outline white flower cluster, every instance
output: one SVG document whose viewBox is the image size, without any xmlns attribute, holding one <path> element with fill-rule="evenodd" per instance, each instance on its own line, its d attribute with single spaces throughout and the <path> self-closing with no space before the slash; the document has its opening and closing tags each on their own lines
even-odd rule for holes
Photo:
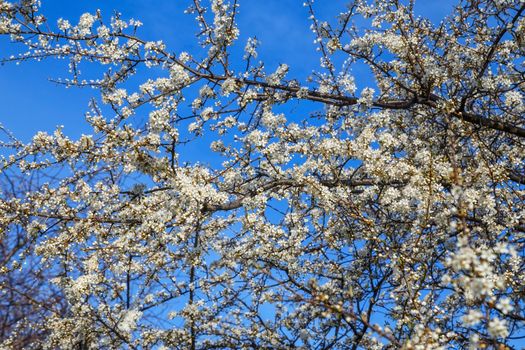
<svg viewBox="0 0 525 350">
<path fill-rule="evenodd" d="M 285 77 L 289 69 L 288 65 L 284 64 L 280 64 L 275 72 L 269 75 L 266 80 L 270 85 L 276 85 L 280 84 L 281 80 Z"/>
<path fill-rule="evenodd" d="M 259 44 L 259 41 L 255 38 L 248 38 L 244 51 L 245 52 L 244 59 L 253 58 L 257 58 L 257 52 L 256 50 Z"/>
</svg>

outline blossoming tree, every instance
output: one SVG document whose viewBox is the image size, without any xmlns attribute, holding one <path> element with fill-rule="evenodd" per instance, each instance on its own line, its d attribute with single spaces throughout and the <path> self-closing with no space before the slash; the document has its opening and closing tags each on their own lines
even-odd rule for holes
<svg viewBox="0 0 525 350">
<path fill-rule="evenodd" d="M 1 348 L 17 348 L 17 337 L 29 328 L 39 332 L 27 341 L 26 348 L 107 349 L 374 349 L 517 348 L 525 334 L 525 249 L 525 60 L 525 2 L 517 0 L 463 0 L 439 24 L 416 14 L 413 0 L 349 0 L 335 20 L 318 18 L 313 0 L 305 1 L 321 62 L 307 82 L 289 77 L 287 64 L 269 72 L 257 58 L 257 39 L 240 44 L 236 16 L 241 1 L 192 0 L 187 11 L 198 21 L 198 52 L 174 52 L 162 42 L 141 40 L 140 22 L 102 13 L 86 13 L 77 20 L 47 21 L 36 0 L 0 1 L 0 33 L 9 38 L 20 52 L 4 61 L 68 58 L 71 75 L 62 84 L 98 89 L 86 118 L 93 133 L 71 140 L 60 128 L 52 134 L 40 132 L 28 143 L 4 142 L 0 170 L 11 177 L 28 175 L 42 179 L 25 190 L 0 197 L 1 242 L 8 242 L 16 232 L 24 239 L 24 253 L 7 256 L 0 276 L 13 276 L 29 263 L 46 279 L 39 285 L 36 305 L 48 305 L 35 317 L 26 317 L 2 336 Z M 194 143 L 215 153 L 213 166 L 188 155 L 186 145 Z M 358 90 L 350 69 L 356 65 L 368 66 L 369 86 Z M 106 71 L 92 81 L 79 73 L 83 64 L 98 64 Z M 58 309 L 45 297 L 56 290 L 67 305 Z M 302 106 L 300 115 L 283 111 L 290 104 Z M 5 295 L 7 278 L 0 277 L 0 295 Z M 143 70 L 150 68 L 149 76 L 137 84 Z M 244 55 L 233 48 L 245 45 Z"/>
</svg>

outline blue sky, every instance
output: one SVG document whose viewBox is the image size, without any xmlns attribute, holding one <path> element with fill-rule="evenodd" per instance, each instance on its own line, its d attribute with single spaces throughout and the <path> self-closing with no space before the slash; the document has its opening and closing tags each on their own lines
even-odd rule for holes
<svg viewBox="0 0 525 350">
<path fill-rule="evenodd" d="M 64 125 L 66 134 L 73 137 L 89 132 L 83 117 L 90 99 L 98 96 L 97 92 L 89 89 L 67 89 L 48 80 L 67 77 L 67 61 L 46 60 L 42 62 L 27 62 L 16 65 L 12 63 L 0 66 L 0 122 L 24 140 L 28 140 L 34 133 L 40 130 L 52 131 L 57 125 Z M 262 44 L 259 50 L 259 59 L 265 62 L 268 70 L 275 69 L 279 63 L 286 63 L 291 67 L 290 76 L 296 77 L 302 80 L 314 69 L 318 67 L 319 57 L 312 42 L 314 38 L 309 28 L 308 13 L 301 0 L 241 0 L 238 22 L 241 33 L 240 40 L 242 47 L 249 36 L 256 36 Z M 125 0 L 119 1 L 93 0 L 68 1 L 64 0 L 42 0 L 43 12 L 52 23 L 60 16 L 76 23 L 81 14 L 87 11 L 92 12 L 100 8 L 104 17 L 109 18 L 115 10 L 121 12 L 124 18 L 136 18 L 145 23 L 138 35 L 149 40 L 163 40 L 171 51 L 176 52 L 187 51 L 191 53 L 198 50 L 194 35 L 198 31 L 192 15 L 184 15 L 183 11 L 191 1 L 184 0 Z M 419 12 L 436 20 L 442 18 L 450 9 L 450 1 L 418 0 L 417 7 Z M 317 0 L 315 4 L 317 13 L 324 19 L 331 20 L 344 9 L 346 1 L 338 0 Z M 0 39 L 0 55 L 5 57 L 14 50 L 5 37 Z M 361 74 L 356 71 L 358 82 Z"/>
</svg>

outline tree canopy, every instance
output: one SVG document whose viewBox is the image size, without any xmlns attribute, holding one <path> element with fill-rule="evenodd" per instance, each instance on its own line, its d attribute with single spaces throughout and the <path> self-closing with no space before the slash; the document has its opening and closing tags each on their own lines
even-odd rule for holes
<svg viewBox="0 0 525 350">
<path fill-rule="evenodd" d="M 525 2 L 517 0 L 461 0 L 442 21 L 419 16 L 412 0 L 356 0 L 343 2 L 337 18 L 322 18 L 316 14 L 324 1 L 307 0 L 304 4 L 321 63 L 305 81 L 290 75 L 287 63 L 270 71 L 258 57 L 258 38 L 240 42 L 236 17 L 243 0 L 189 0 L 186 12 L 196 20 L 196 52 L 175 52 L 162 42 L 141 39 L 141 22 L 123 14 L 85 13 L 78 19 L 48 20 L 36 0 L 0 1 L 0 34 L 15 53 L 2 62 L 65 60 L 70 65 L 59 85 L 95 89 L 85 120 L 93 132 L 74 139 L 59 128 L 53 133 L 39 132 L 27 143 L 3 128 L 0 157 L 0 347 L 8 349 L 352 349 L 518 349 L 525 336 L 525 44 Z M 351 72 L 360 66 L 362 86 Z M 85 76 L 83 67 L 96 67 Z"/>
</svg>

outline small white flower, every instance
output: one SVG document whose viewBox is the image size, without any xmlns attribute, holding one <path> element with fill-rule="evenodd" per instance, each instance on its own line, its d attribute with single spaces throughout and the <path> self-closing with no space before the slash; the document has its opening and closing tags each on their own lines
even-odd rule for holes
<svg viewBox="0 0 525 350">
<path fill-rule="evenodd" d="M 479 323 L 484 315 L 479 311 L 477 310 L 470 310 L 467 314 L 462 317 L 462 322 L 467 326 L 473 326 Z"/>
<path fill-rule="evenodd" d="M 214 114 L 214 111 L 212 107 L 208 107 L 204 109 L 201 114 L 201 117 L 203 121 L 206 121 L 212 118 Z"/>
<path fill-rule="evenodd" d="M 61 18 L 60 17 L 57 21 L 57 25 L 58 27 L 61 31 L 65 31 L 71 28 L 71 25 L 69 21 Z"/>
<path fill-rule="evenodd" d="M 498 318 L 493 318 L 488 324 L 488 331 L 491 336 L 495 338 L 503 338 L 507 337 L 509 333 L 507 328 L 506 321 Z"/>
<path fill-rule="evenodd" d="M 513 306 L 511 304 L 511 300 L 508 298 L 501 298 L 496 305 L 498 309 L 500 309 L 503 314 L 506 314 L 513 310 Z"/>
<path fill-rule="evenodd" d="M 236 80 L 228 77 L 223 83 L 221 87 L 221 91 L 223 95 L 227 97 L 230 93 L 234 92 L 238 89 Z"/>
<path fill-rule="evenodd" d="M 362 90 L 360 98 L 358 99 L 358 103 L 363 105 L 369 107 L 372 105 L 373 101 L 373 97 L 375 90 L 371 88 L 366 88 Z"/>
<path fill-rule="evenodd" d="M 131 331 L 135 329 L 136 327 L 137 322 L 140 318 L 142 316 L 142 312 L 138 310 L 128 310 L 124 315 L 124 316 L 118 325 L 119 330 L 126 333 Z"/>
</svg>

